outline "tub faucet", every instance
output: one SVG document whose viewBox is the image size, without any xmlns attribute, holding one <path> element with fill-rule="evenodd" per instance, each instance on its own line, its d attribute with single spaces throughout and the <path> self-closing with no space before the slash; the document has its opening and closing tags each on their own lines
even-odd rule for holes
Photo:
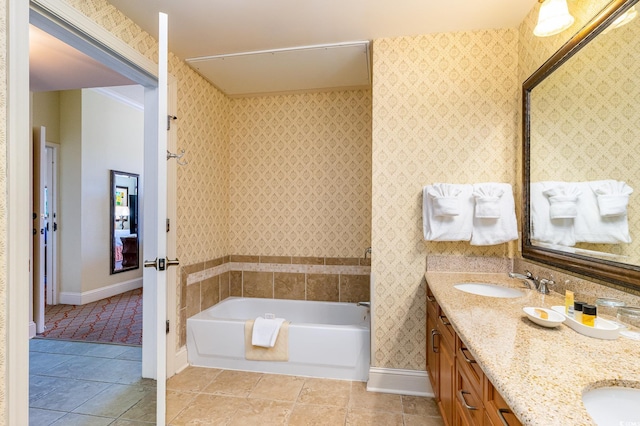
<svg viewBox="0 0 640 426">
<path fill-rule="evenodd" d="M 372 247 L 369 247 L 365 249 L 364 254 L 364 259 L 367 259 L 367 254 L 371 255 L 372 251 Z"/>
<path fill-rule="evenodd" d="M 357 306 L 364 306 L 370 308 L 371 305 L 370 302 L 357 302 Z"/>
</svg>

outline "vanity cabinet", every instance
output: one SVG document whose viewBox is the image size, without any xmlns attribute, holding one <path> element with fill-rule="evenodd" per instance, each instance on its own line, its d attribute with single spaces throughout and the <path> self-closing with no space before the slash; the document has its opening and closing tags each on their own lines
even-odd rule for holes
<svg viewBox="0 0 640 426">
<path fill-rule="evenodd" d="M 458 336 L 427 285 L 427 369 L 438 407 L 446 426 L 517 426 L 521 424 L 486 376 L 464 343 Z"/>
</svg>

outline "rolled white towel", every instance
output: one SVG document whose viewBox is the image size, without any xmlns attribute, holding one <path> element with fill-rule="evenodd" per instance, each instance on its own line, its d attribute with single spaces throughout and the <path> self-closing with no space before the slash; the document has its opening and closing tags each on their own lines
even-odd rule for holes
<svg viewBox="0 0 640 426">
<path fill-rule="evenodd" d="M 457 216 L 461 214 L 461 203 L 458 197 L 462 192 L 459 185 L 448 184 L 444 183 L 435 183 L 429 188 L 427 192 L 432 201 L 433 211 L 434 216 Z"/>
<path fill-rule="evenodd" d="M 549 209 L 550 219 L 566 219 L 575 218 L 578 213 L 577 207 L 578 197 L 580 196 L 581 192 L 576 185 L 566 184 L 558 184 L 543 191 L 543 194 L 548 198 L 550 206 Z"/>
<path fill-rule="evenodd" d="M 629 185 L 622 181 L 606 180 L 607 181 L 590 182 L 590 187 L 596 193 L 600 216 L 606 217 L 626 215 L 629 197 L 633 190 Z"/>
<path fill-rule="evenodd" d="M 475 217 L 480 218 L 495 219 L 500 218 L 502 209 L 500 200 L 504 193 L 504 188 L 499 185 L 492 183 L 485 183 L 481 184 L 473 184 L 473 195 L 475 199 Z"/>
<path fill-rule="evenodd" d="M 266 319 L 262 317 L 258 317 L 254 322 L 252 334 L 252 345 L 270 348 L 274 347 L 279 333 L 280 327 L 286 319 L 280 318 Z"/>
</svg>

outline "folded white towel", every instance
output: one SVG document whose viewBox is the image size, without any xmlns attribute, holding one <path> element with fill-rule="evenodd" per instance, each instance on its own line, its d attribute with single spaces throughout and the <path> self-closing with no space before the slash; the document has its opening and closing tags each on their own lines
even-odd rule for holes
<svg viewBox="0 0 640 426">
<path fill-rule="evenodd" d="M 254 322 L 252 334 L 252 346 L 270 347 L 274 347 L 281 326 L 285 320 L 281 318 L 266 319 L 262 317 L 258 317 Z"/>
<path fill-rule="evenodd" d="M 459 203 L 458 215 L 438 215 L 435 210 L 433 201 L 435 200 L 429 193 L 436 193 L 435 186 L 439 184 L 425 186 L 423 190 L 423 232 L 425 240 L 432 241 L 469 241 L 471 237 L 473 221 L 473 208 L 472 185 L 450 185 L 447 191 L 454 191 L 458 194 L 456 197 Z M 450 208 L 449 213 L 454 212 Z"/>
<path fill-rule="evenodd" d="M 633 189 L 623 181 L 608 180 L 604 181 L 590 182 L 590 188 L 596 193 L 600 215 L 604 217 L 611 216 L 627 215 L 627 208 L 629 200 L 629 196 L 633 191 Z"/>
<path fill-rule="evenodd" d="M 549 198 L 548 199 L 550 205 L 549 212 L 551 219 L 565 219 L 574 218 L 578 215 L 577 202 L 581 191 L 575 184 L 562 182 L 564 183 L 549 184 L 542 194 Z"/>
<path fill-rule="evenodd" d="M 550 244 L 555 244 L 563 246 L 573 246 L 577 243 L 574 231 L 574 219 L 551 219 L 549 199 L 542 193 L 546 190 L 556 186 L 563 182 L 548 182 L 533 182 L 530 186 L 530 221 L 531 239 L 537 241 Z"/>
<path fill-rule="evenodd" d="M 494 202 L 498 211 L 491 216 L 478 216 L 477 213 L 473 219 L 473 227 L 471 241 L 471 245 L 492 245 L 499 244 L 518 239 L 518 232 L 513 193 L 512 186 L 506 183 L 481 183 L 473 185 L 473 194 L 488 194 L 492 198 L 498 198 Z M 480 198 L 476 198 L 476 203 L 479 199 Z"/>
<path fill-rule="evenodd" d="M 574 221 L 575 227 L 575 238 L 577 242 L 596 243 L 614 244 L 631 242 L 627 217 L 627 215 L 602 216 L 599 205 L 596 192 L 591 189 L 596 188 L 600 188 L 616 181 L 601 181 L 581 182 L 576 184 L 581 188 L 581 194 L 578 200 L 577 206 L 579 213 Z"/>
<path fill-rule="evenodd" d="M 505 192 L 503 187 L 498 184 L 493 184 L 488 183 L 484 184 L 475 184 L 473 187 L 473 195 L 475 199 L 475 218 L 491 218 L 495 219 L 500 217 L 501 213 L 501 198 Z"/>
<path fill-rule="evenodd" d="M 428 190 L 428 196 L 432 199 L 433 213 L 436 216 L 457 216 L 461 214 L 461 202 L 459 196 L 461 194 L 462 190 L 459 185 L 440 183 L 434 183 Z"/>
</svg>

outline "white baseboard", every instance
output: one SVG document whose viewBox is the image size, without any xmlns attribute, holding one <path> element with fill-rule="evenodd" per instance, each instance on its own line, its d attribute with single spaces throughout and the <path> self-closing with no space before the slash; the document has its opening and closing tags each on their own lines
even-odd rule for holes
<svg viewBox="0 0 640 426">
<path fill-rule="evenodd" d="M 60 292 L 59 297 L 59 304 L 82 305 L 100 300 L 142 287 L 143 282 L 141 277 L 135 279 L 107 286 L 101 288 L 80 293 L 74 292 Z"/>
<path fill-rule="evenodd" d="M 434 394 L 429 381 L 428 373 L 423 371 L 396 369 L 370 367 L 369 374 L 369 379 L 367 383 L 367 391 L 388 393 L 406 395 L 433 397 Z"/>
<path fill-rule="evenodd" d="M 184 369 L 188 367 L 188 363 L 187 350 L 186 346 L 176 352 L 175 359 L 175 373 L 177 374 L 184 370 Z"/>
<path fill-rule="evenodd" d="M 34 321 L 30 321 L 29 326 L 29 339 L 30 339 L 36 336 L 36 325 Z"/>
</svg>

